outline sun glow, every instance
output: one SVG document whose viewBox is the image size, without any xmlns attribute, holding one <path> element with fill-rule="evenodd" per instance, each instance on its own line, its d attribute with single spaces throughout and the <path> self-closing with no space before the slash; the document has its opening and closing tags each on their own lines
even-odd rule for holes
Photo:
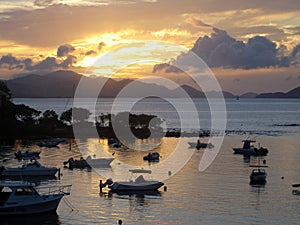
<svg viewBox="0 0 300 225">
<path fill-rule="evenodd" d="M 141 42 L 134 42 L 127 44 L 119 45 L 111 47 L 110 50 L 98 55 L 94 57 L 90 56 L 86 56 L 82 61 L 77 62 L 76 66 L 86 67 L 87 69 L 86 75 L 106 76 L 111 77 L 119 77 L 122 73 L 122 77 L 137 77 L 141 73 L 145 72 L 145 65 L 154 65 L 160 63 L 166 62 L 180 54 L 182 52 L 187 50 L 181 46 L 177 46 L 166 42 L 152 41 L 143 41 Z M 121 73 L 117 73 L 121 68 L 128 68 Z"/>
</svg>

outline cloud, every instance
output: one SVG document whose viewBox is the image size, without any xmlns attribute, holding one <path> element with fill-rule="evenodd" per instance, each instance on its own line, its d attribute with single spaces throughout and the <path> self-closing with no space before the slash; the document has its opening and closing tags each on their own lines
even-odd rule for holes
<svg viewBox="0 0 300 225">
<path fill-rule="evenodd" d="M 191 24 L 196 27 L 213 27 L 210 25 L 205 23 L 201 20 L 194 17 L 190 18 L 188 18 L 187 17 L 186 22 Z"/>
<path fill-rule="evenodd" d="M 11 70 L 17 69 L 21 69 L 30 67 L 32 63 L 32 59 L 28 58 L 27 58 L 23 60 L 18 59 L 10 54 L 9 54 L 1 57 L 0 62 L 0 68 L 5 68 Z"/>
<path fill-rule="evenodd" d="M 100 42 L 98 45 L 98 50 L 101 51 L 104 46 L 105 46 L 107 45 L 103 42 Z"/>
<path fill-rule="evenodd" d="M 77 59 L 75 56 L 71 55 L 69 55 L 65 60 L 58 65 L 58 67 L 62 67 L 62 68 L 66 69 L 71 67 L 73 63 L 76 63 L 76 59 Z"/>
<path fill-rule="evenodd" d="M 53 0 L 35 0 L 33 4 L 36 6 L 43 7 L 51 5 L 55 3 L 57 1 Z"/>
<path fill-rule="evenodd" d="M 86 52 L 85 55 L 87 56 L 91 55 L 95 55 L 97 52 L 93 50 L 90 50 Z"/>
<path fill-rule="evenodd" d="M 75 48 L 71 45 L 69 44 L 65 44 L 60 46 L 59 46 L 57 50 L 57 56 L 60 57 L 67 56 L 68 54 L 73 52 L 74 50 L 75 52 Z"/>
<path fill-rule="evenodd" d="M 0 68 L 2 68 L 12 70 L 23 70 L 24 72 L 33 71 L 50 71 L 61 68 L 64 69 L 70 68 L 76 61 L 76 57 L 71 55 L 68 55 L 65 59 L 60 62 L 59 63 L 55 57 L 48 57 L 38 62 L 34 63 L 32 59 L 28 58 L 24 59 L 18 59 L 12 55 L 8 54 L 1 57 L 0 62 Z"/>
<path fill-rule="evenodd" d="M 291 57 L 286 56 L 282 56 L 282 46 L 277 48 L 275 43 L 263 36 L 256 36 L 247 40 L 247 42 L 243 42 L 229 36 L 227 32 L 213 27 L 214 34 L 213 32 L 210 38 L 209 36 L 200 37 L 196 42 L 190 51 L 197 55 L 210 67 L 214 67 L 250 69 L 274 67 L 288 67 L 291 63 Z M 167 73 L 168 71 L 166 64 L 161 66 L 155 66 L 153 71 L 155 72 L 159 69 L 165 69 Z M 171 64 L 175 65 L 183 57 L 189 54 L 183 53 Z M 295 48 L 293 52 L 293 56 L 298 54 L 298 48 Z M 187 59 L 185 63 L 189 63 Z"/>
</svg>

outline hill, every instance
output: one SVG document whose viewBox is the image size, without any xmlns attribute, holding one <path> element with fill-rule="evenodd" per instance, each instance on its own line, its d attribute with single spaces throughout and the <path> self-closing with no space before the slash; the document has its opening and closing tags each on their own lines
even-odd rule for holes
<svg viewBox="0 0 300 225">
<path fill-rule="evenodd" d="M 300 98 L 300 87 L 296 87 L 298 88 L 295 88 L 285 93 L 281 92 L 271 93 L 263 93 L 256 96 L 256 98 Z"/>
<path fill-rule="evenodd" d="M 12 98 L 73 98 L 77 87 L 81 79 L 84 79 L 86 86 L 79 97 L 95 97 L 99 92 L 99 96 L 103 98 L 115 98 L 120 92 L 122 90 L 122 92 L 126 91 L 125 97 L 142 97 L 153 96 L 177 98 L 183 97 L 182 90 L 184 90 L 191 98 L 203 98 L 205 97 L 204 93 L 194 88 L 187 85 L 180 86 L 182 88 L 169 89 L 164 86 L 152 83 L 147 83 L 137 80 L 124 79 L 118 81 L 110 78 L 96 77 L 87 77 L 72 71 L 65 71 L 62 70 L 44 75 L 31 74 L 20 78 L 16 78 L 11 80 L 7 80 L 6 83 L 12 93 Z M 223 92 L 224 98 L 234 98 L 234 95 L 228 92 Z M 210 96 L 214 97 L 218 96 L 218 92 L 209 92 Z M 129 88 L 123 89 L 123 88 L 129 85 Z"/>
</svg>

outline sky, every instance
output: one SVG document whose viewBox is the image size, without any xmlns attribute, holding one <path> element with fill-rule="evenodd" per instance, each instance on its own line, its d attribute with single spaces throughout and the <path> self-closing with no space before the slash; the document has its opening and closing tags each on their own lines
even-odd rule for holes
<svg viewBox="0 0 300 225">
<path fill-rule="evenodd" d="M 46 74 L 56 70 L 71 70 L 89 76 L 103 76 L 123 79 L 128 78 L 136 78 L 143 79 L 154 75 L 172 79 L 178 83 L 193 85 L 188 77 L 180 71 L 173 70 L 165 63 L 174 64 L 192 52 L 201 58 L 216 76 L 223 90 L 236 94 L 240 94 L 250 91 L 259 93 L 264 92 L 287 91 L 300 85 L 300 0 L 275 0 L 271 1 L 251 0 L 228 0 L 224 1 L 210 0 L 56 0 L 0 0 L 0 79 L 10 79 L 27 74 Z M 120 69 L 120 64 L 125 67 Z"/>
</svg>

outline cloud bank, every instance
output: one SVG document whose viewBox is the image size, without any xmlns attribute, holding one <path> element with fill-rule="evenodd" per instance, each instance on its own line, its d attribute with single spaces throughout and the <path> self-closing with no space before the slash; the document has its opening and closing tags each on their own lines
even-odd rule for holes
<svg viewBox="0 0 300 225">
<path fill-rule="evenodd" d="M 276 44 L 266 37 L 258 36 L 251 38 L 246 42 L 239 41 L 232 37 L 225 31 L 213 27 L 214 34 L 213 32 L 210 38 L 209 36 L 200 37 L 196 42 L 190 51 L 199 56 L 209 67 L 214 68 L 222 67 L 222 68 L 245 69 L 270 68 L 271 67 L 286 67 L 297 64 L 300 58 L 300 45 L 297 45 L 293 50 L 290 55 L 283 55 L 282 50 L 284 46 L 277 47 Z M 175 68 L 171 68 L 166 64 L 159 64 L 154 67 L 153 72 L 164 70 L 167 72 L 179 72 Z M 183 58 L 188 57 L 189 53 L 190 52 L 181 54 L 175 61 L 169 64 L 175 65 L 179 60 L 183 62 Z"/>
</svg>

